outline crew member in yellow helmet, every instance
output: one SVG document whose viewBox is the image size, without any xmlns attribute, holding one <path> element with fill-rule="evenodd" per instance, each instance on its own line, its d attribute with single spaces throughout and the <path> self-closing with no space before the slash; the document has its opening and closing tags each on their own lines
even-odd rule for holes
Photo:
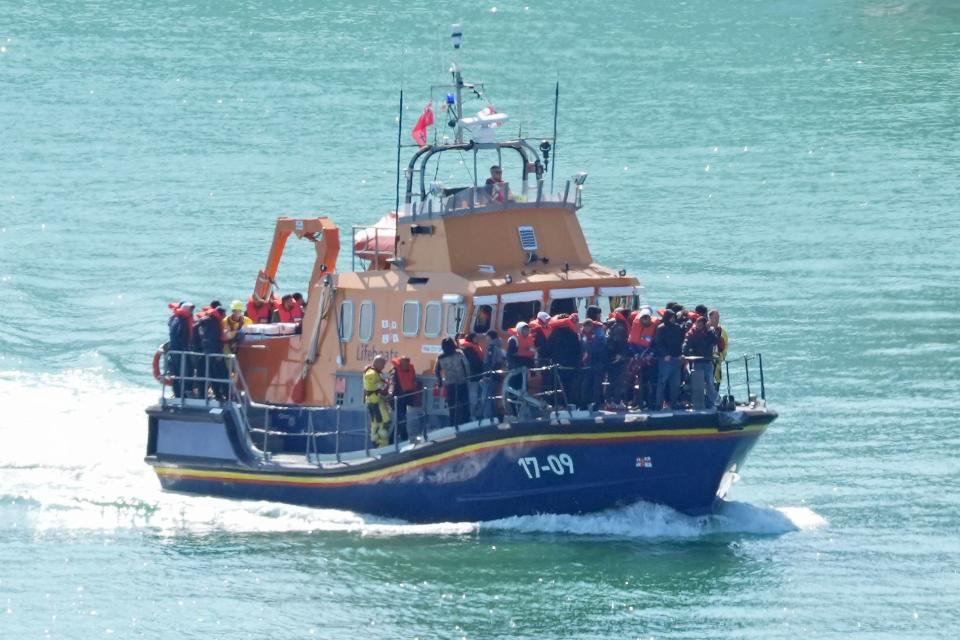
<svg viewBox="0 0 960 640">
<path fill-rule="evenodd" d="M 370 434 L 371 440 L 377 447 L 383 447 L 389 445 L 389 425 L 391 417 L 386 399 L 388 384 L 382 373 L 386 363 L 385 357 L 378 355 L 373 359 L 372 364 L 365 369 L 363 376 L 364 397 L 370 417 Z"/>
<path fill-rule="evenodd" d="M 224 349 L 224 353 L 229 354 L 236 354 L 238 345 L 243 336 L 243 328 L 252 324 L 252 320 L 248 317 L 244 315 L 244 304 L 239 300 L 233 300 L 230 306 L 231 313 L 222 319 L 222 332 L 225 340 Z"/>
</svg>

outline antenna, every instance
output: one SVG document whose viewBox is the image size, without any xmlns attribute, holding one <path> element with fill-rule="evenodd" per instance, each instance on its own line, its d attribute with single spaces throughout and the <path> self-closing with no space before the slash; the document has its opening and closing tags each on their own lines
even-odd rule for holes
<svg viewBox="0 0 960 640">
<path fill-rule="evenodd" d="M 553 163 L 551 166 L 551 184 L 550 191 L 553 192 L 554 188 L 554 175 L 556 166 L 557 146 L 557 127 L 558 111 L 559 89 L 559 79 L 557 79 L 555 87 L 555 101 L 554 108 L 553 131 Z"/>
<path fill-rule="evenodd" d="M 463 82 L 460 68 L 455 60 L 451 65 L 450 69 L 455 87 L 455 97 L 454 114 L 456 118 L 455 137 L 455 142 L 459 144 L 463 142 L 463 127 L 460 122 L 463 114 L 462 105 L 462 94 Z M 463 38 L 463 31 L 461 23 L 452 24 L 451 33 L 451 38 L 454 50 L 459 52 Z"/>
<path fill-rule="evenodd" d="M 401 86 L 399 104 L 397 144 L 396 184 L 396 197 L 395 210 L 398 220 L 400 216 L 399 206 L 400 198 L 401 154 L 402 129 L 403 111 L 403 90 Z"/>
</svg>

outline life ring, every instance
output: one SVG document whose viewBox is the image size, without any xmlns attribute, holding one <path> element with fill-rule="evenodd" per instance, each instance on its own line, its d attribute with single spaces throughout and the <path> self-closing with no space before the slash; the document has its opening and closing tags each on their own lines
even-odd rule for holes
<svg viewBox="0 0 960 640">
<path fill-rule="evenodd" d="M 161 359 L 165 351 L 166 344 L 159 346 L 153 357 L 152 366 L 153 376 L 157 381 L 166 386 L 172 386 L 172 380 L 170 376 L 164 376 L 161 371 Z"/>
</svg>

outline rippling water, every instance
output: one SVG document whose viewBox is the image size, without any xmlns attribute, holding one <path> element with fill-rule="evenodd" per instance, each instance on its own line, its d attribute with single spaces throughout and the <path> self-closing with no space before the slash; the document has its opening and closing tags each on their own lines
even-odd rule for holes
<svg viewBox="0 0 960 640">
<path fill-rule="evenodd" d="M 456 8 L 425 3 L 153 3 L 5 4 L 0 36 L 0 291 L 6 307 L 0 329 L 0 631 L 2 638 L 181 637 L 730 637 L 863 636 L 950 637 L 960 622 L 960 462 L 960 343 L 956 329 L 960 254 L 958 121 L 960 9 L 948 1 L 754 2 L 726 4 L 699 1 L 593 6 L 567 1 L 469 3 Z M 526 132 L 549 132 L 554 79 L 562 82 L 557 176 L 589 170 L 582 221 L 597 261 L 640 275 L 652 300 L 719 305 L 736 353 L 764 352 L 769 398 L 782 415 L 755 450 L 723 513 L 694 519 L 649 504 L 587 517 L 530 517 L 491 522 L 414 526 L 344 513 L 163 494 L 143 460 L 151 351 L 163 340 L 167 301 L 243 297 L 265 256 L 275 215 L 330 213 L 341 226 L 373 221 L 393 205 L 396 99 L 402 82 L 411 124 L 446 66 L 448 24 L 463 19 L 466 27 L 464 65 Z M 309 273 L 310 251 L 293 251 L 280 270 L 282 288 L 301 288 Z"/>
</svg>

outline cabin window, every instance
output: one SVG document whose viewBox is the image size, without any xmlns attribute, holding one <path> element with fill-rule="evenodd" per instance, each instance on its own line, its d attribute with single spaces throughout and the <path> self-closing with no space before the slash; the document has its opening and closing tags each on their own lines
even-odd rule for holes
<svg viewBox="0 0 960 640">
<path fill-rule="evenodd" d="M 369 342 L 372 340 L 374 331 L 374 323 L 375 307 L 372 301 L 367 300 L 361 303 L 359 313 L 359 318 L 358 337 L 361 342 Z"/>
<path fill-rule="evenodd" d="M 496 309 L 496 305 L 483 304 L 476 307 L 473 320 L 473 332 L 478 333 L 484 333 L 493 328 L 493 320 Z"/>
<path fill-rule="evenodd" d="M 537 313 L 541 310 L 542 304 L 540 300 L 515 302 L 504 303 L 503 308 L 501 326 L 501 330 L 505 331 L 516 326 L 519 321 L 528 322 L 536 317 Z"/>
<path fill-rule="evenodd" d="M 436 301 L 432 301 L 425 304 L 424 323 L 424 336 L 430 338 L 435 338 L 440 335 L 442 322 L 442 313 L 443 309 L 441 303 Z"/>
<path fill-rule="evenodd" d="M 354 311 L 354 305 L 352 300 L 345 300 L 339 305 L 338 322 L 338 334 L 341 342 L 348 342 L 352 339 L 353 333 Z"/>
<path fill-rule="evenodd" d="M 549 312 L 552 317 L 559 314 L 572 314 L 578 312 L 578 298 L 561 298 L 559 299 L 552 299 Z"/>
<path fill-rule="evenodd" d="M 463 304 L 447 304 L 445 333 L 449 336 L 454 336 L 462 330 L 466 313 L 466 306 Z"/>
<path fill-rule="evenodd" d="M 421 305 L 419 301 L 406 301 L 403 306 L 402 313 L 402 332 L 404 336 L 411 337 L 417 336 L 419 332 Z"/>
</svg>

